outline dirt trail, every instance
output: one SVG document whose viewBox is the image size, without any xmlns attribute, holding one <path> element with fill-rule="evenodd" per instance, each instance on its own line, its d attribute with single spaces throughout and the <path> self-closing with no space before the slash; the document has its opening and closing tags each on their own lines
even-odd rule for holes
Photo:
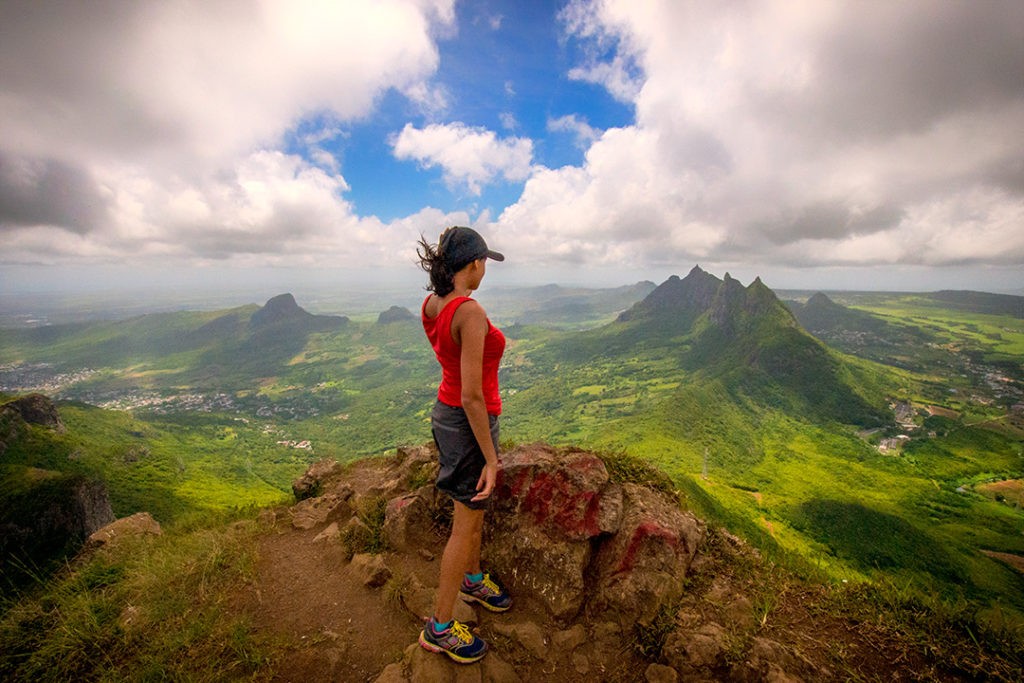
<svg viewBox="0 0 1024 683">
<path fill-rule="evenodd" d="M 417 642 L 423 620 L 406 609 L 397 597 L 390 595 L 389 587 L 368 588 L 337 542 L 313 540 L 321 529 L 295 530 L 284 520 L 260 539 L 255 583 L 238 596 L 236 608 L 251 614 L 256 631 L 278 641 L 285 656 L 274 664 L 273 681 L 284 683 L 312 683 L 318 681 L 374 681 L 388 664 L 400 661 L 406 648 Z M 540 606 L 520 599 L 508 613 L 492 614 L 478 607 L 472 608 L 479 623 L 473 630 L 487 640 L 492 651 L 486 657 L 498 657 L 515 668 L 520 680 L 580 682 L 587 681 L 642 681 L 646 664 L 630 651 L 608 652 L 608 661 L 583 663 L 551 650 L 542 661 L 499 632 L 507 625 L 527 622 L 537 624 L 548 634 L 560 630 Z M 414 578 L 430 589 L 435 589 L 444 539 L 440 537 L 421 554 L 385 553 L 386 564 L 396 577 Z M 475 668 L 450 665 L 454 670 Z"/>
</svg>

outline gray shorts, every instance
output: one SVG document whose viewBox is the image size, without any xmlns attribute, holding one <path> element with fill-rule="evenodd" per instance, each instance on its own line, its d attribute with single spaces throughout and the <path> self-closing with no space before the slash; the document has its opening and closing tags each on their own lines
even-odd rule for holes
<svg viewBox="0 0 1024 683">
<path fill-rule="evenodd" d="M 486 461 L 462 407 L 453 407 L 438 401 L 432 410 L 431 421 L 433 436 L 439 451 L 440 468 L 435 487 L 471 509 L 484 509 L 488 501 L 470 501 L 478 493 L 476 487 Z M 497 416 L 489 415 L 490 433 L 496 452 L 498 448 L 499 429 Z"/>
</svg>

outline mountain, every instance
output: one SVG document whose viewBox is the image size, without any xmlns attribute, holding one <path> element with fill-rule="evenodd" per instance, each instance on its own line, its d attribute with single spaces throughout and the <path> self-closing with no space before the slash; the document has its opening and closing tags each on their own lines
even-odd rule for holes
<svg viewBox="0 0 1024 683">
<path fill-rule="evenodd" d="M 907 328 L 894 325 L 873 314 L 844 306 L 836 303 L 822 292 L 816 292 L 804 304 L 794 301 L 787 301 L 786 304 L 803 327 L 814 336 L 827 342 L 837 341 L 842 337 L 858 334 L 889 338 L 906 335 Z"/>
<path fill-rule="evenodd" d="M 378 324 L 387 324 L 396 322 L 413 321 L 417 320 L 416 316 L 406 308 L 399 306 L 391 306 L 389 309 L 380 313 L 377 320 Z"/>
<path fill-rule="evenodd" d="M 618 323 L 644 319 L 650 320 L 665 316 L 677 323 L 680 328 L 689 327 L 698 316 L 710 308 L 723 282 L 716 277 L 695 266 L 683 280 L 674 275 L 657 287 L 644 298 L 618 317 Z"/>
<path fill-rule="evenodd" d="M 727 273 L 722 280 L 696 267 L 684 278 L 671 277 L 622 315 L 610 328 L 609 335 L 642 340 L 645 346 L 675 346 L 681 366 L 702 377 L 719 379 L 730 393 L 802 414 L 857 424 L 877 424 L 887 419 L 880 396 L 869 402 L 852 380 L 848 363 L 804 330 L 793 315 L 758 277 L 747 288 Z"/>
<path fill-rule="evenodd" d="M 263 307 L 253 313 L 249 321 L 250 328 L 258 332 L 273 328 L 286 326 L 290 329 L 303 332 L 328 331 L 342 326 L 349 321 L 345 316 L 327 316 L 311 314 L 300 307 L 292 294 L 286 293 L 274 297 L 267 301 Z"/>
<path fill-rule="evenodd" d="M 804 303 L 788 300 L 786 304 L 803 327 L 812 335 L 826 344 L 840 351 L 889 365 L 910 369 L 924 369 L 920 362 L 921 349 L 930 348 L 929 354 L 935 355 L 935 340 L 919 327 L 914 325 L 901 324 L 898 317 L 888 318 L 844 306 L 835 302 L 823 293 L 817 292 Z"/>
</svg>

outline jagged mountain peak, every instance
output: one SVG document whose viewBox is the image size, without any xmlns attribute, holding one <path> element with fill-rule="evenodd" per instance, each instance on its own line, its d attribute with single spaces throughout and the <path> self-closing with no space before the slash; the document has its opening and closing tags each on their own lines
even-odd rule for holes
<svg viewBox="0 0 1024 683">
<path fill-rule="evenodd" d="M 664 282 L 656 287 L 648 296 L 620 315 L 619 320 L 624 322 L 663 314 L 674 315 L 682 314 L 690 318 L 698 316 L 709 308 L 718 289 L 722 283 L 718 278 L 704 271 L 698 266 L 694 266 L 685 278 L 680 278 L 676 275 L 672 275 Z"/>
<path fill-rule="evenodd" d="M 678 323 L 675 327 L 682 329 L 688 328 L 702 315 L 707 314 L 712 323 L 728 332 L 734 332 L 746 319 L 767 315 L 788 324 L 792 317 L 773 291 L 758 277 L 747 287 L 728 273 L 720 279 L 695 265 L 684 279 L 673 274 L 644 299 L 619 316 L 619 322 L 625 322 L 653 318 L 671 318 Z"/>
</svg>

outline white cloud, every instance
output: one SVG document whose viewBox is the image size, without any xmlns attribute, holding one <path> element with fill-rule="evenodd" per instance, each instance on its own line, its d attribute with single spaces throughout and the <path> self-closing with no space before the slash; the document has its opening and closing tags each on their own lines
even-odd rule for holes
<svg viewBox="0 0 1024 683">
<path fill-rule="evenodd" d="M 507 130 L 515 130 L 519 125 L 514 113 L 510 112 L 502 112 L 498 115 L 503 128 Z"/>
<path fill-rule="evenodd" d="M 387 237 L 378 220 L 358 218 L 341 195 L 348 188 L 335 157 L 320 146 L 340 133 L 340 124 L 368 116 L 381 93 L 393 88 L 428 110 L 446 107 L 445 95 L 429 83 L 440 62 L 434 39 L 454 23 L 454 0 L 409 0 L 326 2 L 319 0 L 264 0 L 240 4 L 226 0 L 126 3 L 115 0 L 75 3 L 41 0 L 0 5 L 0 46 L 0 248 L 6 261 L 47 262 L 56 251 L 85 260 L 116 259 L 125 253 L 190 258 L 229 258 L 233 254 L 262 254 L 269 258 L 310 253 L 324 260 Z M 297 140 L 313 163 L 277 151 L 284 136 L 306 117 L 323 116 L 323 126 Z M 43 247 L 67 230 L 82 236 L 63 239 L 61 248 Z"/>
<path fill-rule="evenodd" d="M 424 168 L 441 167 L 446 183 L 452 186 L 464 184 L 472 194 L 479 195 L 483 186 L 502 178 L 514 182 L 524 180 L 530 174 L 533 148 L 529 139 L 515 137 L 499 139 L 493 131 L 457 123 L 443 125 L 435 124 L 420 129 L 409 124 L 391 141 L 395 158 L 418 161 Z"/>
<path fill-rule="evenodd" d="M 547 129 L 550 131 L 572 133 L 575 139 L 576 145 L 584 149 L 588 148 L 591 145 L 600 137 L 601 131 L 594 128 L 589 125 L 586 120 L 574 114 L 572 114 L 553 119 L 549 119 L 547 123 Z"/>
<path fill-rule="evenodd" d="M 1024 263 L 1024 136 L 1024 93 L 1019 84 L 1024 68 L 1024 5 L 1015 2 L 961 3 L 905 2 L 867 7 L 857 3 L 708 4 L 700 2 L 605 0 L 569 3 L 561 18 L 570 38 L 592 45 L 571 75 L 601 84 L 614 96 L 635 105 L 635 125 L 607 131 L 592 143 L 581 168 L 535 169 L 519 201 L 498 217 L 496 228 L 537 259 L 630 265 L 755 262 L 768 265 Z M 552 123 L 552 128 L 570 128 L 572 118 Z"/>
</svg>

